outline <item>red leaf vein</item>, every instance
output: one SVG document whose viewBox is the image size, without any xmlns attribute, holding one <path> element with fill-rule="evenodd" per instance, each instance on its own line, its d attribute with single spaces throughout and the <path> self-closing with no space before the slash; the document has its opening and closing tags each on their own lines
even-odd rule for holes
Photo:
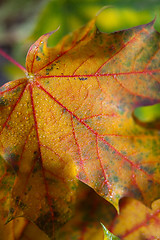
<svg viewBox="0 0 160 240">
<path fill-rule="evenodd" d="M 27 84 L 25 87 L 18 98 L 12 109 L 5 122 L 3 126 L 1 132 L 0 130 L 0 135 L 7 124 L 11 116 L 15 109 L 22 97 L 27 86 Z"/>
<path fill-rule="evenodd" d="M 152 176 L 151 176 L 137 165 L 134 163 L 132 161 L 122 154 L 113 146 L 109 143 L 100 135 L 88 125 L 81 119 L 73 113 L 54 97 L 45 89 L 39 84 L 41 83 L 37 83 L 37 86 L 41 89 L 52 99 L 59 105 L 68 112 L 71 116 L 76 118 L 78 122 L 79 122 L 83 125 L 89 130 L 103 142 L 109 146 L 110 148 L 111 149 L 118 155 L 123 159 L 129 163 L 135 168 L 142 172 L 146 175 L 149 177 L 147 178 L 152 178 Z M 74 129 L 73 127 L 73 133 L 75 139 L 75 134 Z M 77 140 L 76 141 L 77 143 Z"/>
<path fill-rule="evenodd" d="M 38 129 L 38 125 L 37 121 L 35 108 L 34 103 L 33 94 L 33 90 L 31 84 L 29 86 L 30 88 L 31 102 L 33 114 L 34 118 L 35 126 L 37 137 L 38 144 L 40 153 L 40 158 L 42 173 L 45 187 L 46 191 L 46 196 L 48 200 L 49 208 L 50 206 L 50 210 L 52 217 L 53 222 L 54 220 L 54 215 L 51 205 L 52 205 L 51 201 L 51 197 L 50 197 L 48 189 L 48 185 L 46 181 L 44 168 L 43 165 L 41 150 L 40 145 L 41 145 L 40 142 Z"/>
</svg>

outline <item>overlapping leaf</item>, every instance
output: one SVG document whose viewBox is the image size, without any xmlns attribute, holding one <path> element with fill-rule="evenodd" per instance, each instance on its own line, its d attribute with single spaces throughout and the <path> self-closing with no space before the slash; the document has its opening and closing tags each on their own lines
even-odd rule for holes
<svg viewBox="0 0 160 240">
<path fill-rule="evenodd" d="M 159 35 L 153 28 L 153 23 L 131 29 L 109 34 L 99 32 L 93 20 L 86 26 L 66 37 L 54 48 L 47 48 L 47 40 L 50 34 L 43 35 L 29 50 L 26 61 L 27 77 L 7 84 L 1 88 L 0 97 L 0 153 L 14 168 L 17 173 L 17 178 L 12 193 L 12 212 L 13 216 L 25 215 L 34 221 L 50 235 L 62 224 L 71 216 L 71 209 L 74 204 L 76 183 L 75 177 L 77 173 L 77 178 L 88 185 L 118 208 L 119 199 L 125 196 L 132 196 L 148 204 L 160 196 L 160 176 L 159 172 L 160 154 L 160 135 L 158 130 L 149 130 L 140 126 L 134 121 L 132 114 L 135 108 L 160 102 Z"/>
<path fill-rule="evenodd" d="M 160 239 L 160 200 L 156 200 L 152 205 L 152 209 L 150 209 L 145 206 L 140 202 L 136 200 L 132 199 L 123 199 L 120 210 L 121 210 L 121 212 L 119 216 L 117 216 L 111 225 L 111 230 L 115 235 L 119 236 L 121 240 L 134 240 L 134 239 L 138 240 L 145 239 L 145 240 L 152 239 Z"/>
<path fill-rule="evenodd" d="M 104 240 L 104 236 L 103 229 L 100 223 L 101 221 L 107 228 L 111 225 L 114 220 L 115 216 L 117 215 L 116 210 L 112 205 L 99 196 L 90 188 L 83 184 L 79 186 L 78 193 L 78 197 L 76 205 L 76 208 L 74 216 L 59 232 L 58 238 L 56 239 L 67 240 L 80 240 L 78 239 L 89 240 L 91 239 L 96 240 Z"/>
</svg>

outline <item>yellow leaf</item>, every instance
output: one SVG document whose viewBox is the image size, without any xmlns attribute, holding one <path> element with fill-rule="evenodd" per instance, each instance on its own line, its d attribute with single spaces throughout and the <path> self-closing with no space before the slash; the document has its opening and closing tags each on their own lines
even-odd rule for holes
<svg viewBox="0 0 160 240">
<path fill-rule="evenodd" d="M 114 221 L 112 225 L 111 231 L 116 235 L 120 237 L 121 240 L 127 240 L 156 239 L 156 240 L 160 239 L 160 200 L 156 200 L 152 205 L 152 209 L 150 209 L 138 201 L 133 199 L 124 199 L 121 204 L 120 213 L 120 214 Z"/>
</svg>

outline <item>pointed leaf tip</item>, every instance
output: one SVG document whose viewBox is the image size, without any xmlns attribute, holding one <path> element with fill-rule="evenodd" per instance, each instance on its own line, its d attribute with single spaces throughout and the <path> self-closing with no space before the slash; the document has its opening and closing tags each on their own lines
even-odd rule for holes
<svg viewBox="0 0 160 240">
<path fill-rule="evenodd" d="M 9 211 L 8 217 L 5 223 L 5 225 L 6 225 L 14 219 L 13 214 L 12 216 L 10 212 Z"/>
<path fill-rule="evenodd" d="M 104 240 L 121 240 L 119 238 L 114 235 L 107 229 L 106 228 L 101 222 L 102 228 L 103 226 L 104 236 Z"/>
<path fill-rule="evenodd" d="M 102 7 L 98 12 L 97 11 L 96 18 L 105 10 L 109 8 L 113 8 L 115 6 L 111 5 L 106 6 Z"/>
<path fill-rule="evenodd" d="M 36 40 L 38 41 L 39 39 L 48 40 L 49 37 L 53 34 L 59 30 L 60 26 L 58 26 L 57 29 L 54 30 L 46 33 L 39 37 L 40 38 Z"/>
<path fill-rule="evenodd" d="M 48 39 L 52 34 L 59 30 L 60 26 L 57 29 L 50 32 L 46 33 L 40 37 L 39 38 L 35 43 L 31 45 L 27 54 L 26 61 L 26 68 L 28 73 L 30 74 L 30 73 L 34 74 L 35 73 L 42 68 L 48 63 L 49 59 L 48 53 L 48 49 L 47 45 Z M 36 64 L 38 67 L 38 69 L 36 68 L 35 67 Z"/>
</svg>

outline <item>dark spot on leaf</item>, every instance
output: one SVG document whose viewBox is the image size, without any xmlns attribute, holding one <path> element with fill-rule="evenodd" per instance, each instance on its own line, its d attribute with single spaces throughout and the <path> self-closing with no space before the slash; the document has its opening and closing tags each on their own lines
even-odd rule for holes
<svg viewBox="0 0 160 240">
<path fill-rule="evenodd" d="M 21 201 L 20 201 L 18 205 L 19 205 L 19 206 L 23 211 L 27 206 L 27 205 Z"/>
<path fill-rule="evenodd" d="M 5 99 L 3 98 L 5 97 L 1 97 L 0 100 L 0 106 L 6 106 L 8 103 L 9 102 Z"/>
<path fill-rule="evenodd" d="M 143 201 L 144 199 L 142 193 L 139 188 L 133 185 L 131 185 L 129 189 L 128 189 L 130 194 L 128 195 L 131 197 L 136 197 L 136 199 Z"/>
<path fill-rule="evenodd" d="M 88 77 L 79 77 L 79 80 L 83 81 L 88 79 L 86 78 Z"/>
<path fill-rule="evenodd" d="M 126 155 L 127 154 L 126 151 L 122 150 L 121 149 L 121 154 Z"/>
<path fill-rule="evenodd" d="M 8 153 L 10 154 L 6 153 L 9 151 L 6 151 L 5 160 L 12 166 L 16 173 L 17 171 L 18 173 L 19 167 L 19 163 L 18 160 L 19 162 L 19 157 L 21 157 L 17 154 L 13 153 Z"/>
<path fill-rule="evenodd" d="M 27 207 L 27 205 L 23 203 L 20 199 L 20 196 L 17 196 L 15 199 L 15 204 L 21 208 L 22 210 Z"/>
<path fill-rule="evenodd" d="M 16 93 L 20 92 L 22 90 L 20 89 L 22 88 L 18 87 L 14 89 L 13 92 Z"/>
<path fill-rule="evenodd" d="M 46 75 L 49 75 L 49 73 L 52 69 L 53 71 L 53 65 L 49 66 L 51 67 L 46 68 Z"/>
<path fill-rule="evenodd" d="M 14 213 L 14 209 L 12 208 L 11 207 L 9 211 L 12 215 Z"/>
<path fill-rule="evenodd" d="M 55 219 L 59 218 L 61 216 L 59 212 L 57 211 L 55 211 L 54 214 Z"/>
<path fill-rule="evenodd" d="M 16 205 L 18 205 L 20 200 L 20 197 L 18 195 L 15 200 Z"/>
<path fill-rule="evenodd" d="M 113 177 L 114 182 L 118 182 L 119 178 L 116 176 Z"/>
<path fill-rule="evenodd" d="M 109 46 L 108 50 L 110 51 L 114 51 L 115 49 L 114 45 L 110 45 L 112 46 Z"/>
<path fill-rule="evenodd" d="M 23 210 L 28 206 L 20 200 L 20 196 L 17 196 L 15 200 L 15 204 L 21 208 Z"/>
<path fill-rule="evenodd" d="M 105 150 L 109 151 L 107 150 L 109 150 L 109 145 L 105 144 L 104 143 Z"/>
<path fill-rule="evenodd" d="M 14 169 L 16 173 L 18 172 L 19 168 L 19 166 L 18 165 L 14 165 Z"/>
<path fill-rule="evenodd" d="M 35 167 L 32 172 L 33 176 L 38 170 L 38 168 Z"/>
<path fill-rule="evenodd" d="M 33 176 L 34 174 L 35 173 L 39 170 L 41 170 L 40 157 L 38 156 L 38 158 L 35 154 L 36 163 L 32 172 Z M 38 154 L 38 152 L 36 153 Z"/>
<path fill-rule="evenodd" d="M 148 190 L 152 190 L 154 184 L 152 180 L 150 178 L 148 181 Z"/>
<path fill-rule="evenodd" d="M 43 50 L 43 45 L 45 44 L 41 43 L 41 45 L 40 45 L 38 50 L 40 50 L 38 51 L 44 55 Z"/>
<path fill-rule="evenodd" d="M 156 169 L 153 165 L 153 167 L 149 166 L 139 166 L 139 168 L 143 170 L 150 175 L 153 175 L 155 173 Z"/>
<path fill-rule="evenodd" d="M 72 190 L 76 190 L 77 188 L 77 184 L 73 184 L 71 188 Z"/>
<path fill-rule="evenodd" d="M 36 223 L 40 229 L 44 231 L 49 237 L 52 237 L 53 235 L 53 221 L 52 214 L 49 212 L 45 214 L 40 216 L 37 220 Z"/>
<path fill-rule="evenodd" d="M 31 185 L 27 187 L 29 188 L 27 189 L 29 193 L 30 190 L 31 192 L 32 186 Z"/>
<path fill-rule="evenodd" d="M 41 59 L 37 54 L 36 59 L 38 61 L 42 60 Z"/>
</svg>

